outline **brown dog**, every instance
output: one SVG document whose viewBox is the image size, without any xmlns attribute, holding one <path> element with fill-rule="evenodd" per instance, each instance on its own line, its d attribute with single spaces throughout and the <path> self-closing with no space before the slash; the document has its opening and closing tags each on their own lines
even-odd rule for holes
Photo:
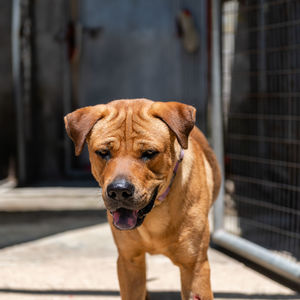
<svg viewBox="0 0 300 300">
<path fill-rule="evenodd" d="M 208 300 L 213 299 L 210 282 L 210 270 L 207 254 L 209 235 L 208 212 L 218 193 L 220 182 L 220 173 L 216 159 L 204 136 L 195 126 L 195 108 L 176 102 L 155 102 L 145 99 L 135 99 L 131 100 L 117 100 L 104 105 L 99 105 L 81 108 L 65 116 L 66 131 L 74 142 L 76 155 L 80 154 L 86 140 L 93 174 L 102 189 L 103 198 L 108 212 L 108 218 L 119 254 L 118 261 L 118 274 L 122 300 L 147 299 L 146 284 L 145 253 L 166 255 L 176 265 L 180 268 L 182 299 L 189 299 L 191 293 L 195 299 Z"/>
</svg>

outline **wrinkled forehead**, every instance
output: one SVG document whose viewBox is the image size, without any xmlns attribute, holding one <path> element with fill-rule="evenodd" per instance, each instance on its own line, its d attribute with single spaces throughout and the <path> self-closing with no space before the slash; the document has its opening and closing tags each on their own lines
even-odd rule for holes
<svg viewBox="0 0 300 300">
<path fill-rule="evenodd" d="M 145 148 L 153 146 L 159 151 L 163 151 L 168 146 L 170 138 L 170 133 L 168 127 L 164 122 L 157 118 L 152 116 L 149 112 L 150 105 L 140 105 L 132 103 L 132 105 L 108 105 L 109 113 L 106 117 L 97 122 L 91 131 L 89 144 L 94 148 L 99 148 L 105 146 L 114 144 L 114 147 L 118 147 L 125 143 L 127 149 L 134 148 Z"/>
</svg>

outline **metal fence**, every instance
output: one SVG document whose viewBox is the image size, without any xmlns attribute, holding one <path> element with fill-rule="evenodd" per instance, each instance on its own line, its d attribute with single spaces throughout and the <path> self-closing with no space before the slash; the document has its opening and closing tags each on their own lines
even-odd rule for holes
<svg viewBox="0 0 300 300">
<path fill-rule="evenodd" d="M 216 230 L 214 237 L 216 242 L 243 254 L 252 259 L 298 283 L 300 282 L 300 0 L 255 0 L 235 1 L 225 1 L 220 12 L 222 16 L 222 41 L 220 45 L 222 56 L 222 73 L 220 74 L 223 90 L 222 96 L 224 124 L 224 171 L 225 175 L 224 190 L 221 208 L 223 223 Z"/>
</svg>

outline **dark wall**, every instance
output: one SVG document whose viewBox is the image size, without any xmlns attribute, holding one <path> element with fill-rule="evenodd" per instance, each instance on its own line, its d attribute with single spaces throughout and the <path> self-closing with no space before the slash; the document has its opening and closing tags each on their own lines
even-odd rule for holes
<svg viewBox="0 0 300 300">
<path fill-rule="evenodd" d="M 116 98 L 148 97 L 154 100 L 171 101 L 181 101 L 196 106 L 199 126 L 205 131 L 207 94 L 207 12 L 206 1 L 188 0 L 180 2 L 171 0 L 162 1 L 130 0 L 107 1 L 80 0 L 32 0 L 25 3 L 30 6 L 31 42 L 30 49 L 31 89 L 21 104 L 22 112 L 21 136 L 24 140 L 25 161 L 23 165 L 26 170 L 24 184 L 38 180 L 61 179 L 68 174 L 73 176 L 77 171 L 87 174 L 89 170 L 89 162 L 85 154 L 79 159 L 74 158 L 73 146 L 65 134 L 63 116 L 67 113 L 81 106 L 103 103 Z M 16 138 L 13 132 L 16 122 L 11 115 L 14 111 L 12 99 L 10 44 L 10 11 L 12 3 L 0 4 L 0 22 L 5 23 L 0 29 L 2 48 L 1 47 L 0 65 L 3 70 L 0 75 L 7 80 L 0 80 L 0 114 L 6 116 L 0 118 L 1 132 L 1 141 L 10 145 L 1 148 L 0 163 L 0 179 L 3 167 L 7 169 L 8 157 L 13 148 Z M 186 53 L 176 31 L 176 17 L 182 8 L 188 8 L 194 17 L 200 41 L 200 48 L 198 52 L 191 54 Z"/>
<path fill-rule="evenodd" d="M 146 98 L 159 101 L 179 101 L 195 106 L 197 110 L 197 125 L 206 132 L 207 78 L 208 59 L 207 48 L 207 6 L 206 1 L 190 0 L 181 1 L 167 0 L 140 0 L 136 1 L 124 0 L 107 1 L 103 0 L 87 0 L 81 1 L 80 12 L 80 19 L 83 29 L 78 87 L 79 93 L 78 102 L 80 106 L 93 105 L 110 101 L 115 99 Z M 194 21 L 200 43 L 198 51 L 189 54 L 184 48 L 177 32 L 176 19 L 183 8 L 188 9 Z M 83 168 L 89 164 L 87 153 L 85 151 L 79 159 Z M 90 35 L 91 29 L 99 29 L 99 35 Z"/>
<path fill-rule="evenodd" d="M 9 1 L 0 1 L 0 50 L 1 48 L 0 55 L 0 180 L 7 177 L 8 173 L 9 163 L 15 156 L 16 139 L 15 136 L 15 120 L 13 100 L 12 89 L 12 80 L 11 57 L 11 6 Z"/>
<path fill-rule="evenodd" d="M 33 118 L 35 137 L 35 148 L 38 148 L 37 155 L 35 179 L 58 178 L 62 176 L 63 170 L 62 164 L 63 142 L 63 132 L 64 128 L 63 121 L 63 79 L 64 53 L 66 49 L 64 37 L 66 33 L 67 19 L 67 10 L 66 1 L 62 0 L 56 0 L 55 3 L 50 0 L 44 0 L 42 1 L 35 1 L 34 12 L 34 98 L 34 114 Z"/>
<path fill-rule="evenodd" d="M 0 35 L 1 39 L 0 74 L 0 180 L 8 176 L 9 165 L 17 166 L 15 171 L 18 178 L 21 164 L 25 170 L 24 175 L 19 183 L 26 184 L 37 180 L 49 178 L 60 178 L 63 174 L 63 163 L 62 159 L 63 147 L 63 134 L 64 130 L 63 119 L 63 71 L 64 55 L 66 48 L 64 37 L 66 33 L 68 9 L 65 0 L 50 1 L 45 0 L 41 1 L 31 1 L 22 4 L 19 37 L 20 46 L 19 53 L 21 57 L 19 79 L 21 95 L 19 100 L 21 112 L 18 116 L 12 76 L 12 39 L 11 35 L 12 29 L 12 1 L 0 1 Z M 23 149 L 23 163 L 20 162 L 18 153 L 19 149 Z M 29 26 L 30 33 L 23 28 Z M 22 138 L 18 140 L 18 133 Z M 17 126 L 19 119 L 20 127 Z M 28 72 L 33 73 L 28 76 Z M 23 141 L 22 146 L 19 141 Z"/>
</svg>

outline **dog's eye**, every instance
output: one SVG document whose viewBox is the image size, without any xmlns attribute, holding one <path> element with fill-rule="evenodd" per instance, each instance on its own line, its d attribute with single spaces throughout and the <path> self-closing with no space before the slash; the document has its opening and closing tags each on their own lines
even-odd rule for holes
<svg viewBox="0 0 300 300">
<path fill-rule="evenodd" d="M 101 157 L 101 158 L 105 160 L 109 160 L 111 158 L 111 154 L 109 150 L 104 149 L 102 150 L 97 150 L 96 153 L 97 155 Z"/>
<path fill-rule="evenodd" d="M 144 151 L 141 156 L 141 159 L 145 160 L 149 160 L 155 157 L 159 152 L 154 150 L 146 150 L 148 151 Z"/>
</svg>

